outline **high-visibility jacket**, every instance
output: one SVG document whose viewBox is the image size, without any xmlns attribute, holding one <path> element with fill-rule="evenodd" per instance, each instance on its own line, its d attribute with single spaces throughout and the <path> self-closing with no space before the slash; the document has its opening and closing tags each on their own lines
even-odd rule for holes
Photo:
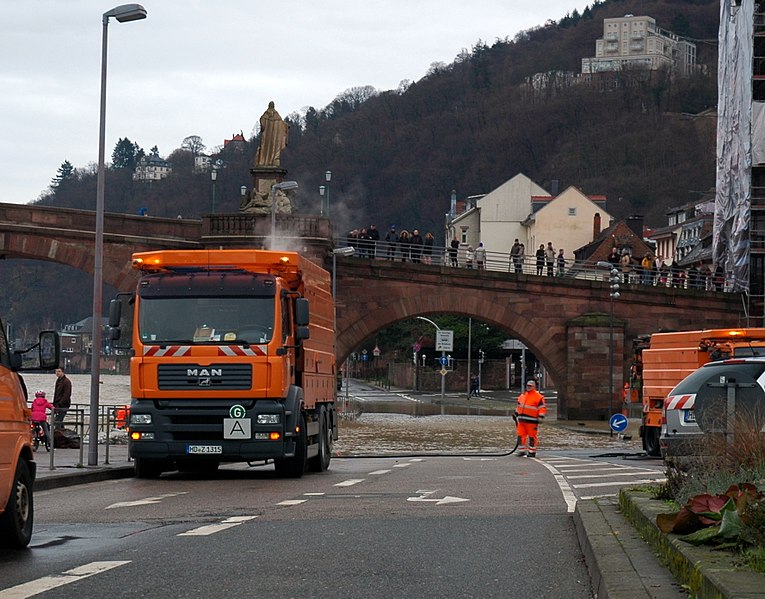
<svg viewBox="0 0 765 599">
<path fill-rule="evenodd" d="M 524 392 L 519 396 L 516 411 L 518 421 L 525 422 L 538 423 L 540 416 L 543 417 L 546 415 L 546 407 L 544 398 L 538 390 L 534 389 Z"/>
</svg>

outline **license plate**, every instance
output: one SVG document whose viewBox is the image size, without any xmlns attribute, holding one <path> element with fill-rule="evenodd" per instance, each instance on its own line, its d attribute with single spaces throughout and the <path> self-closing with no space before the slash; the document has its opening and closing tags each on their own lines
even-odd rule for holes
<svg viewBox="0 0 765 599">
<path fill-rule="evenodd" d="M 222 445 L 187 445 L 187 454 L 222 454 Z"/>
<path fill-rule="evenodd" d="M 695 411 L 693 410 L 684 410 L 684 422 L 689 423 L 695 423 L 696 421 Z"/>
</svg>

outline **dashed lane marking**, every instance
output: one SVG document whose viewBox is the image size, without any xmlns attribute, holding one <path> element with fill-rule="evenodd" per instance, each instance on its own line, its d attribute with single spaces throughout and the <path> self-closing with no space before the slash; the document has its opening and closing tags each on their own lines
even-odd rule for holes
<svg viewBox="0 0 765 599">
<path fill-rule="evenodd" d="M 219 523 L 215 524 L 207 525 L 178 534 L 177 536 L 207 536 L 240 525 L 245 522 L 257 518 L 254 514 L 253 516 L 236 516 L 228 518 Z"/>
<path fill-rule="evenodd" d="M 381 475 L 386 474 L 392 472 L 392 470 L 390 469 L 385 469 L 383 470 L 378 470 L 368 473 L 370 475 Z"/>
<path fill-rule="evenodd" d="M 0 591 L 0 599 L 25 599 L 52 589 L 79 581 L 86 578 L 132 562 L 129 561 L 100 561 L 89 563 L 70 570 L 65 571 L 60 574 L 47 576 Z"/>
<path fill-rule="evenodd" d="M 104 509 L 111 509 L 129 507 L 133 507 L 158 503 L 167 498 L 174 497 L 180 495 L 187 494 L 187 492 L 177 492 L 175 493 L 169 493 L 154 497 L 150 497 L 138 500 L 119 502 L 109 505 Z"/>
<path fill-rule="evenodd" d="M 568 476 L 568 473 L 565 473 L 567 480 L 574 480 L 596 478 L 626 477 L 637 476 L 645 476 L 647 473 L 644 471 L 637 472 L 631 471 L 618 471 L 605 474 L 596 474 L 580 475 Z"/>
<path fill-rule="evenodd" d="M 334 486 L 339 487 L 348 487 L 362 482 L 366 479 L 348 479 L 350 480 L 343 481 L 334 485 Z"/>
<path fill-rule="evenodd" d="M 304 503 L 309 500 L 305 499 L 295 499 L 291 500 L 285 500 L 278 503 L 275 505 L 284 506 L 293 506 L 298 505 Z"/>
<path fill-rule="evenodd" d="M 411 463 L 405 463 L 403 464 L 396 464 L 392 466 L 395 468 L 405 468 L 411 466 Z"/>
</svg>

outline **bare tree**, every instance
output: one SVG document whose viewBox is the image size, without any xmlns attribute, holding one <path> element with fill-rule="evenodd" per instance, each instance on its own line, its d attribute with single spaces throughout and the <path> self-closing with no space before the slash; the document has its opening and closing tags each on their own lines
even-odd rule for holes
<svg viewBox="0 0 765 599">
<path fill-rule="evenodd" d="M 183 139 L 181 146 L 181 148 L 188 151 L 192 153 L 193 156 L 197 156 L 203 153 L 206 148 L 201 137 L 197 135 L 192 135 Z"/>
</svg>

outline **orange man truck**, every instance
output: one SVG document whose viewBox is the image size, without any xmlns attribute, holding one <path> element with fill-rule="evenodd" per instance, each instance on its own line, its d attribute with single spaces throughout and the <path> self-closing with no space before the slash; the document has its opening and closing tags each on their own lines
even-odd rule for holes
<svg viewBox="0 0 765 599">
<path fill-rule="evenodd" d="M 27 390 L 18 371 L 36 369 L 52 369 L 58 367 L 59 353 L 59 337 L 54 331 L 41 332 L 37 345 L 19 352 L 11 351 L 4 326 L 0 320 L 0 546 L 18 548 L 28 545 L 32 534 L 34 515 L 33 486 L 36 470 L 31 443 L 31 415 L 27 405 Z M 35 359 L 25 354 L 37 348 L 39 353 Z"/>
<path fill-rule="evenodd" d="M 761 355 L 765 352 L 765 328 L 749 328 L 745 329 L 712 329 L 661 333 L 640 337 L 633 342 L 633 358 L 630 376 L 631 400 L 643 403 L 643 412 L 640 433 L 644 449 L 649 455 L 657 456 L 661 455 L 660 436 L 663 419 L 664 400 L 678 383 L 705 363 L 730 357 Z"/>
<path fill-rule="evenodd" d="M 131 342 L 131 404 L 129 418 L 130 456 L 134 459 L 136 475 L 141 478 L 157 478 L 164 470 L 212 471 L 222 462 L 273 462 L 279 475 L 298 477 L 306 470 L 323 471 L 329 467 L 333 442 L 337 436 L 334 310 L 329 273 L 297 253 L 256 250 L 173 250 L 135 253 L 131 265 L 143 274 L 134 293 L 121 295 L 110 304 L 111 339 Z"/>
</svg>

